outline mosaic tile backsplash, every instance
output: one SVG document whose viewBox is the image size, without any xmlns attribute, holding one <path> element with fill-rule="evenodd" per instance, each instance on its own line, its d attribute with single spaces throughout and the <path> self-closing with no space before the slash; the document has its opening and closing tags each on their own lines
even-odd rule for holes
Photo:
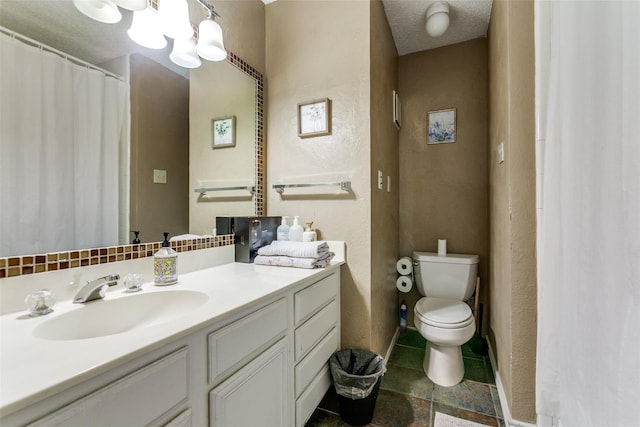
<svg viewBox="0 0 640 427">
<path fill-rule="evenodd" d="M 161 241 L 151 243 L 131 244 L 109 247 L 66 251 L 43 254 L 29 255 L 0 258 L 0 279 L 4 278 L 93 265 L 148 257 L 152 257 L 161 247 Z M 180 252 L 234 245 L 234 235 L 222 235 L 177 241 L 171 242 L 171 246 L 176 252 Z"/>
</svg>

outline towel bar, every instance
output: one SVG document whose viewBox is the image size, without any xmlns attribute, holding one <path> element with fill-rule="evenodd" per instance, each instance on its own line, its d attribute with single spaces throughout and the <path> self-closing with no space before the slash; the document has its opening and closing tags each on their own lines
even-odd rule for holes
<svg viewBox="0 0 640 427">
<path fill-rule="evenodd" d="M 339 186 L 342 191 L 351 191 L 351 181 L 341 181 L 339 182 L 316 183 L 310 184 L 273 184 L 272 188 L 276 190 L 277 193 L 282 194 L 284 193 L 285 188 L 296 188 L 311 187 L 334 186 Z"/>
</svg>

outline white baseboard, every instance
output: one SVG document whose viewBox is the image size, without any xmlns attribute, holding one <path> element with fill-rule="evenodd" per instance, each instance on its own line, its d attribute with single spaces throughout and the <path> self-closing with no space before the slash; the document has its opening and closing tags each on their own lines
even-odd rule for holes
<svg viewBox="0 0 640 427">
<path fill-rule="evenodd" d="M 486 337 L 489 349 L 489 356 L 496 383 L 498 394 L 505 424 L 508 427 L 536 427 L 536 424 L 534 424 L 518 420 L 512 418 L 504 390 L 501 380 L 499 371 L 498 371 L 492 346 L 488 337 Z"/>
</svg>

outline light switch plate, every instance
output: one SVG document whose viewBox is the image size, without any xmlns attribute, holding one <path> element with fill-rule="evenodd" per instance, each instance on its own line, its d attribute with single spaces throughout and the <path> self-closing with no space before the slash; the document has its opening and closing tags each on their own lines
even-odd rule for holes
<svg viewBox="0 0 640 427">
<path fill-rule="evenodd" d="M 166 184 L 167 182 L 167 175 L 166 170 L 160 170 L 154 169 L 154 175 L 153 182 L 156 183 Z"/>
</svg>

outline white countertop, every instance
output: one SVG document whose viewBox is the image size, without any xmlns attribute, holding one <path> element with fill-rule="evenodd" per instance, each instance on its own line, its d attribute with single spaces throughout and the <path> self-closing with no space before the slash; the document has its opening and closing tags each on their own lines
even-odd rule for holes
<svg viewBox="0 0 640 427">
<path fill-rule="evenodd" d="M 123 294 L 121 286 L 108 292 L 105 299 L 122 298 L 147 292 L 169 292 L 177 290 L 195 290 L 209 294 L 209 299 L 197 309 L 164 323 L 140 328 L 117 334 L 94 338 L 73 340 L 48 340 L 35 337 L 32 332 L 35 327 L 53 317 L 71 311 L 85 308 L 85 304 L 75 304 L 70 301 L 59 302 L 54 307 L 54 313 L 39 317 L 29 317 L 25 311 L 0 316 L 1 345 L 0 350 L 0 416 L 5 416 L 36 402 L 96 376 L 112 368 L 204 327 L 229 317 L 251 305 L 267 299 L 296 285 L 302 281 L 336 269 L 345 261 L 339 260 L 324 269 L 305 269 L 261 266 L 243 263 L 231 263 L 180 275 L 177 285 L 161 287 L 145 282 L 142 291 L 135 294 Z M 88 304 L 101 304 L 97 301 Z"/>
</svg>

